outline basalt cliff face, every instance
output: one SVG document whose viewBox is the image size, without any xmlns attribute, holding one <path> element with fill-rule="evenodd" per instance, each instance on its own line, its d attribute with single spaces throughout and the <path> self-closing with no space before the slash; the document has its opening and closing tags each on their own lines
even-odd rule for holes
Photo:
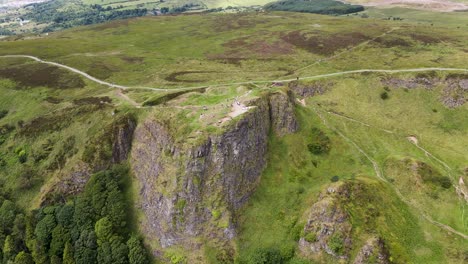
<svg viewBox="0 0 468 264">
<path fill-rule="evenodd" d="M 180 244 L 185 247 L 196 248 L 195 237 L 202 237 L 220 244 L 227 244 L 236 234 L 236 215 L 255 189 L 260 179 L 261 174 L 266 165 L 266 158 L 269 134 L 272 132 L 279 136 L 294 132 L 299 128 L 294 112 L 294 101 L 291 93 L 277 93 L 265 95 L 254 101 L 250 110 L 232 122 L 222 133 L 207 136 L 201 144 L 188 146 L 182 143 L 176 143 L 165 127 L 155 118 L 151 117 L 138 125 L 135 131 L 131 157 L 132 171 L 139 183 L 141 207 L 146 217 L 144 232 L 150 240 L 158 239 L 162 248 Z"/>
</svg>

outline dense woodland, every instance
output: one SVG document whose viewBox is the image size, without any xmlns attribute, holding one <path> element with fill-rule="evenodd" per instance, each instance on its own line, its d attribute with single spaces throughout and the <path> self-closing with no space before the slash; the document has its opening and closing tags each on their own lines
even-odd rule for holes
<svg viewBox="0 0 468 264">
<path fill-rule="evenodd" d="M 283 1 L 279 1 L 267 4 L 265 7 L 266 10 L 273 11 L 290 11 L 297 12 L 312 13 L 332 15 L 340 15 L 359 12 L 364 10 L 364 7 L 360 5 L 354 5 L 346 4 L 342 2 L 330 0 L 285 0 Z"/>
<path fill-rule="evenodd" d="M 84 25 L 89 25 L 119 19 L 143 16 L 148 13 L 148 9 L 130 9 L 120 10 L 120 8 L 113 8 L 109 7 L 105 8 L 99 5 L 86 5 L 76 2 L 72 9 L 66 1 L 51 1 L 47 2 L 30 5 L 28 8 L 32 11 L 26 14 L 21 18 L 24 20 L 31 20 L 39 23 L 50 24 L 42 32 L 47 32 Z"/>
<path fill-rule="evenodd" d="M 141 240 L 137 235 L 131 233 L 129 226 L 128 202 L 125 198 L 124 191 L 127 172 L 126 167 L 116 167 L 110 170 L 97 173 L 93 175 L 87 184 L 83 193 L 73 199 L 66 202 L 56 202 L 31 212 L 25 212 L 16 206 L 10 191 L 1 186 L 0 229 L 0 263 L 15 263 L 19 264 L 38 263 L 59 263 L 68 264 L 107 263 L 111 264 L 125 263 L 140 264 L 149 263 L 149 259 Z"/>
</svg>

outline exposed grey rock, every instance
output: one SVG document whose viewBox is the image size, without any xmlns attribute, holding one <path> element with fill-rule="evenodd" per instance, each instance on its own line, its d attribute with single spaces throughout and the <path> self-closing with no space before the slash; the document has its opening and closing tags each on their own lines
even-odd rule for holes
<svg viewBox="0 0 468 264">
<path fill-rule="evenodd" d="M 306 257 L 323 252 L 339 258 L 348 258 L 348 253 L 351 246 L 351 226 L 347 212 L 341 206 L 336 197 L 340 195 L 347 195 L 343 192 L 347 192 L 340 186 L 332 186 L 320 195 L 318 201 L 312 205 L 308 213 L 307 222 L 304 227 L 303 234 L 299 241 L 299 249 L 302 255 L 306 256 Z M 343 246 L 342 252 L 336 252 L 329 246 L 331 241 L 334 236 L 340 237 L 340 242 Z M 312 242 L 311 237 L 315 238 Z"/>
<path fill-rule="evenodd" d="M 385 264 L 390 263 L 389 259 L 389 255 L 386 249 L 382 240 L 375 237 L 372 237 L 366 241 L 366 244 L 362 247 L 357 255 L 354 260 L 353 264 L 365 264 L 370 263 Z M 371 261 L 372 258 L 372 263 Z"/>
<path fill-rule="evenodd" d="M 128 156 L 130 152 L 131 146 L 133 139 L 133 134 L 136 127 L 136 122 L 131 118 L 126 118 L 122 123 L 117 125 L 113 130 L 113 136 L 112 145 L 113 143 L 112 152 L 112 163 L 119 163 L 123 161 L 127 160 Z"/>
<path fill-rule="evenodd" d="M 291 90 L 296 96 L 303 97 L 310 97 L 323 94 L 329 90 L 333 86 L 333 82 L 322 82 L 324 81 L 316 82 L 312 82 L 303 84 L 299 82 L 294 81 L 289 84 L 289 86 Z"/>
<path fill-rule="evenodd" d="M 105 169 L 113 164 L 117 164 L 127 160 L 133 139 L 133 133 L 136 127 L 136 121 L 131 117 L 125 116 L 110 125 L 110 137 L 96 143 L 87 143 L 90 144 L 109 144 L 112 150 L 112 155 L 109 159 L 103 160 L 97 163 L 87 162 L 80 162 L 72 168 L 72 172 L 62 176 L 59 181 L 52 185 L 50 189 L 46 191 L 41 200 L 43 204 L 47 203 L 48 197 L 51 193 L 61 194 L 64 197 L 80 193 L 84 188 L 92 173 Z"/>
<path fill-rule="evenodd" d="M 269 104 L 271 123 L 272 128 L 275 133 L 280 136 L 294 132 L 296 132 L 298 128 L 298 123 L 295 116 L 294 111 L 294 97 L 292 92 L 288 91 L 287 94 L 279 93 L 272 94 L 269 99 Z"/>
<path fill-rule="evenodd" d="M 435 78 L 430 79 L 425 77 L 417 77 L 413 78 L 406 79 L 392 78 L 387 78 L 382 80 L 382 84 L 383 84 L 392 88 L 398 88 L 413 89 L 421 87 L 430 90 L 441 80 L 437 79 L 433 79 Z"/>
<path fill-rule="evenodd" d="M 235 235 L 235 224 L 237 212 L 246 202 L 257 186 L 262 172 L 266 165 L 268 137 L 271 129 L 280 136 L 297 131 L 298 127 L 294 114 L 293 99 L 289 94 L 276 93 L 256 100 L 253 108 L 243 115 L 241 119 L 220 134 L 210 135 L 199 144 L 190 146 L 175 142 L 167 128 L 155 118 L 149 118 L 136 128 L 131 157 L 132 170 L 140 185 L 140 198 L 147 223 L 144 226 L 144 232 L 150 240 L 157 238 L 163 248 L 176 244 L 193 248 L 194 238 L 201 236 L 221 243 L 231 240 Z"/>
<path fill-rule="evenodd" d="M 444 89 L 442 93 L 441 100 L 444 105 L 450 108 L 455 108 L 461 106 L 467 102 L 468 98 L 468 79 L 449 79 L 445 84 Z"/>
</svg>

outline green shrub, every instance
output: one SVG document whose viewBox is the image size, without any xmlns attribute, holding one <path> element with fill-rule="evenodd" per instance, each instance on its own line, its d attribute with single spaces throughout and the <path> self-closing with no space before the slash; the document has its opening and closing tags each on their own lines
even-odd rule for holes
<svg viewBox="0 0 468 264">
<path fill-rule="evenodd" d="M 331 177 L 331 182 L 335 182 L 339 181 L 339 176 L 335 175 L 336 176 Z"/>
<path fill-rule="evenodd" d="M 295 241 L 299 241 L 300 238 L 302 234 L 304 228 L 304 224 L 299 223 L 295 223 L 297 224 L 292 227 L 290 232 L 292 237 L 294 240 Z"/>
<path fill-rule="evenodd" d="M 218 210 L 212 210 L 211 214 L 212 214 L 213 219 L 216 220 L 220 218 L 221 214 L 222 213 Z"/>
<path fill-rule="evenodd" d="M 141 243 L 141 239 L 134 235 L 133 234 L 127 242 L 127 245 L 129 252 L 128 256 L 130 264 L 145 264 L 149 263 L 148 257 L 142 242 Z"/>
<path fill-rule="evenodd" d="M 304 238 L 307 242 L 312 243 L 317 241 L 317 236 L 315 232 L 311 232 L 307 233 L 304 237 Z"/>
<path fill-rule="evenodd" d="M 330 239 L 328 243 L 329 248 L 334 252 L 339 255 L 341 255 L 344 253 L 343 238 L 342 234 L 338 233 L 334 233 Z"/>
<path fill-rule="evenodd" d="M 183 211 L 184 207 L 185 209 L 186 204 L 186 200 L 184 199 L 179 199 L 176 204 L 175 207 L 179 212 Z"/>
<path fill-rule="evenodd" d="M 385 100 L 389 99 L 389 94 L 387 92 L 383 92 L 380 94 L 380 98 L 383 100 Z"/>
<path fill-rule="evenodd" d="M 426 183 L 430 183 L 441 187 L 447 189 L 451 187 L 452 183 L 449 177 L 441 175 L 441 174 L 432 167 L 429 165 L 425 163 L 420 163 L 418 167 L 418 174 L 421 175 L 422 180 Z"/>
<path fill-rule="evenodd" d="M 4 118 L 8 113 L 8 110 L 0 110 L 0 119 Z"/>
<path fill-rule="evenodd" d="M 284 263 L 284 261 L 280 251 L 276 248 L 270 247 L 272 248 L 260 248 L 256 250 L 251 254 L 247 260 L 247 263 L 252 264 L 275 264 Z"/>
<path fill-rule="evenodd" d="M 307 145 L 309 151 L 313 154 L 316 155 L 328 154 L 330 150 L 330 143 L 331 143 L 329 138 L 324 132 L 317 128 L 313 128 L 312 130 L 311 141 L 312 142 Z"/>
<path fill-rule="evenodd" d="M 16 264 L 34 264 L 34 262 L 30 254 L 27 253 L 23 251 L 22 251 L 17 255 L 16 256 L 14 262 Z"/>
<path fill-rule="evenodd" d="M 27 160 L 27 154 L 25 150 L 21 150 L 18 154 L 18 159 L 20 163 L 25 163 Z"/>
<path fill-rule="evenodd" d="M 167 254 L 170 259 L 171 264 L 183 264 L 187 263 L 187 260 L 185 256 L 179 253 L 176 253 L 175 252 Z"/>
</svg>

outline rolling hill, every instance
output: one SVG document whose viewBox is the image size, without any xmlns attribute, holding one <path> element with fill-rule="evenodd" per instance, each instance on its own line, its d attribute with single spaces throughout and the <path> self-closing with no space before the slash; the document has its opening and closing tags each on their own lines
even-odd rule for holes
<svg viewBox="0 0 468 264">
<path fill-rule="evenodd" d="M 467 18 L 463 12 L 444 13 L 393 8 L 384 10 L 370 9 L 359 15 L 330 16 L 295 12 L 269 12 L 209 13 L 135 17 L 41 34 L 13 35 L 0 40 L 0 241 L 3 262 L 18 263 L 376 263 L 465 263 L 468 255 L 468 219 L 465 213 L 468 201 L 468 137 L 468 50 Z"/>
</svg>

